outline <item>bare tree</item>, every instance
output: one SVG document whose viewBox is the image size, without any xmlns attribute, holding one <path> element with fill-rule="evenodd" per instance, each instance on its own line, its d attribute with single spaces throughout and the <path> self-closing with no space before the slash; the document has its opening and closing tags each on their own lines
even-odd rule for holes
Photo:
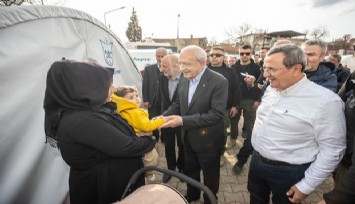
<svg viewBox="0 0 355 204">
<path fill-rule="evenodd" d="M 250 43 L 254 51 L 255 51 L 257 47 L 261 47 L 259 49 L 264 45 L 266 37 L 266 34 L 267 30 L 259 28 L 255 28 L 254 30 L 254 34 L 253 39 Z"/>
<path fill-rule="evenodd" d="M 237 33 L 237 28 L 235 27 L 231 27 L 227 30 L 225 27 L 225 33 L 228 38 L 232 43 L 236 44 L 238 41 L 239 37 Z"/>
<path fill-rule="evenodd" d="M 343 37 L 344 41 L 348 42 L 351 38 L 351 34 L 344 34 Z"/>
<path fill-rule="evenodd" d="M 344 34 L 343 37 L 336 39 L 329 43 L 328 44 L 328 49 L 333 50 L 341 50 L 339 49 L 347 50 L 352 49 L 352 44 L 348 41 L 351 39 L 351 35 L 349 34 Z"/>
<path fill-rule="evenodd" d="M 344 34 L 342 38 L 343 49 L 347 50 L 345 49 L 350 49 L 351 47 L 351 43 L 350 45 L 349 41 L 351 38 L 351 34 Z"/>
<path fill-rule="evenodd" d="M 244 36 L 251 30 L 252 26 L 246 23 L 243 24 L 237 28 L 236 27 L 232 27 L 227 30 L 226 28 L 225 31 L 225 32 L 228 38 L 235 44 L 239 43 L 243 43 L 243 36 Z"/>
<path fill-rule="evenodd" d="M 215 37 L 213 37 L 209 40 L 208 45 L 209 46 L 211 46 L 212 47 L 218 44 L 218 43 Z"/>
<path fill-rule="evenodd" d="M 247 31 L 248 33 L 251 29 L 253 27 L 249 24 L 245 23 L 243 25 L 239 26 L 239 29 L 237 33 L 239 36 L 243 36 L 247 34 Z"/>
<path fill-rule="evenodd" d="M 316 39 L 320 39 L 326 37 L 330 36 L 329 35 L 329 31 L 326 26 L 317 26 L 319 27 L 315 28 L 310 32 L 311 38 Z"/>
</svg>

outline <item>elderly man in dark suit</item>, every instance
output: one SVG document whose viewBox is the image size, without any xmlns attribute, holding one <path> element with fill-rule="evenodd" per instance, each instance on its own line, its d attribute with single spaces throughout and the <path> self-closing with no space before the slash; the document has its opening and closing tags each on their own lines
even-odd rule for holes
<svg viewBox="0 0 355 204">
<path fill-rule="evenodd" d="M 224 140 L 223 117 L 227 102 L 228 92 L 228 80 L 221 75 L 207 68 L 206 65 L 207 54 L 202 48 L 192 45 L 182 49 L 179 58 L 180 69 L 185 77 L 180 80 L 177 99 L 174 102 L 164 114 L 167 122 L 161 127 L 173 127 L 182 126 L 182 138 L 185 154 L 185 165 L 184 174 L 200 182 L 200 172 L 203 171 L 204 184 L 216 195 L 219 189 L 220 167 L 220 153 L 224 145 Z M 187 185 L 187 194 L 185 197 L 188 202 L 199 200 L 200 196 L 200 190 L 190 185 Z M 208 197 L 204 194 L 204 202 L 209 203 Z"/>
<path fill-rule="evenodd" d="M 165 112 L 177 97 L 177 89 L 179 82 L 182 77 L 179 68 L 178 60 L 178 56 L 174 54 L 170 54 L 161 59 L 160 71 L 164 74 L 160 76 L 159 83 L 159 93 L 161 108 L 161 112 Z M 167 162 L 167 168 L 174 171 L 177 167 L 179 172 L 182 172 L 184 168 L 184 152 L 182 143 L 181 138 L 181 127 L 176 127 L 174 128 L 167 128 L 161 129 L 161 137 L 164 138 L 165 148 L 165 155 Z M 165 184 L 171 179 L 171 175 L 165 173 L 162 180 Z M 176 158 L 175 144 L 177 144 L 178 150 L 178 157 Z"/>
<path fill-rule="evenodd" d="M 149 120 L 161 114 L 160 111 L 160 105 L 158 100 L 157 99 L 157 94 L 159 85 L 160 67 L 161 59 L 165 56 L 167 55 L 167 49 L 163 48 L 157 48 L 155 56 L 156 56 L 156 59 L 157 63 L 149 66 L 145 67 L 144 72 L 142 85 L 142 89 L 143 103 L 144 107 L 148 109 L 149 116 Z M 158 131 L 154 131 L 153 134 L 155 136 L 159 139 L 159 135 Z"/>
</svg>

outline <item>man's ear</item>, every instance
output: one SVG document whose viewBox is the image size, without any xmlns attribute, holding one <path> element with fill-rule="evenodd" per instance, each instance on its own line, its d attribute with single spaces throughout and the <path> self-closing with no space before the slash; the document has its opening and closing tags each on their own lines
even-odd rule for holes
<svg viewBox="0 0 355 204">
<path fill-rule="evenodd" d="M 206 62 L 205 62 L 201 60 L 199 62 L 200 66 L 204 68 L 205 66 L 206 68 Z"/>
<path fill-rule="evenodd" d="M 300 64 L 296 64 L 295 67 L 297 69 L 302 70 L 302 65 Z"/>
<path fill-rule="evenodd" d="M 322 62 L 325 58 L 327 56 L 324 54 L 320 56 Z"/>
<path fill-rule="evenodd" d="M 295 74 L 303 72 L 302 71 L 302 65 L 301 64 L 297 64 L 293 66 L 293 69 Z"/>
</svg>

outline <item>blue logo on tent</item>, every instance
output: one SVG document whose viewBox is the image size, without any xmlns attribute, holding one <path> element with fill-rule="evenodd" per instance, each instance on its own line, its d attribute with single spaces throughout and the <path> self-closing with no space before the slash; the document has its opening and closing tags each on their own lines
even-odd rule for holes
<svg viewBox="0 0 355 204">
<path fill-rule="evenodd" d="M 104 39 L 106 40 L 100 40 L 103 51 L 105 62 L 108 64 L 106 65 L 112 66 L 113 64 L 113 51 L 112 53 L 113 42 L 109 42 L 107 38 Z"/>
<path fill-rule="evenodd" d="M 121 70 L 119 69 L 115 69 L 114 72 L 114 74 L 120 74 L 121 72 Z"/>
</svg>

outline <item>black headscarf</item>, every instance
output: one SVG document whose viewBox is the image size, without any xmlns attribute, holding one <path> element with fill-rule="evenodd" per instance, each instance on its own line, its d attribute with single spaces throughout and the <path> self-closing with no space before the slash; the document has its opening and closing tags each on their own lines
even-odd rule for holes
<svg viewBox="0 0 355 204">
<path fill-rule="evenodd" d="M 44 103 L 45 117 L 45 131 L 47 139 L 46 142 L 49 142 L 52 146 L 56 146 L 56 132 L 62 113 L 67 110 L 88 110 L 99 111 L 100 107 L 104 104 L 108 96 L 108 92 L 112 81 L 113 69 L 101 67 L 100 65 L 74 61 L 64 60 L 62 61 L 58 61 L 53 63 L 47 74 L 47 79 Z"/>
</svg>

